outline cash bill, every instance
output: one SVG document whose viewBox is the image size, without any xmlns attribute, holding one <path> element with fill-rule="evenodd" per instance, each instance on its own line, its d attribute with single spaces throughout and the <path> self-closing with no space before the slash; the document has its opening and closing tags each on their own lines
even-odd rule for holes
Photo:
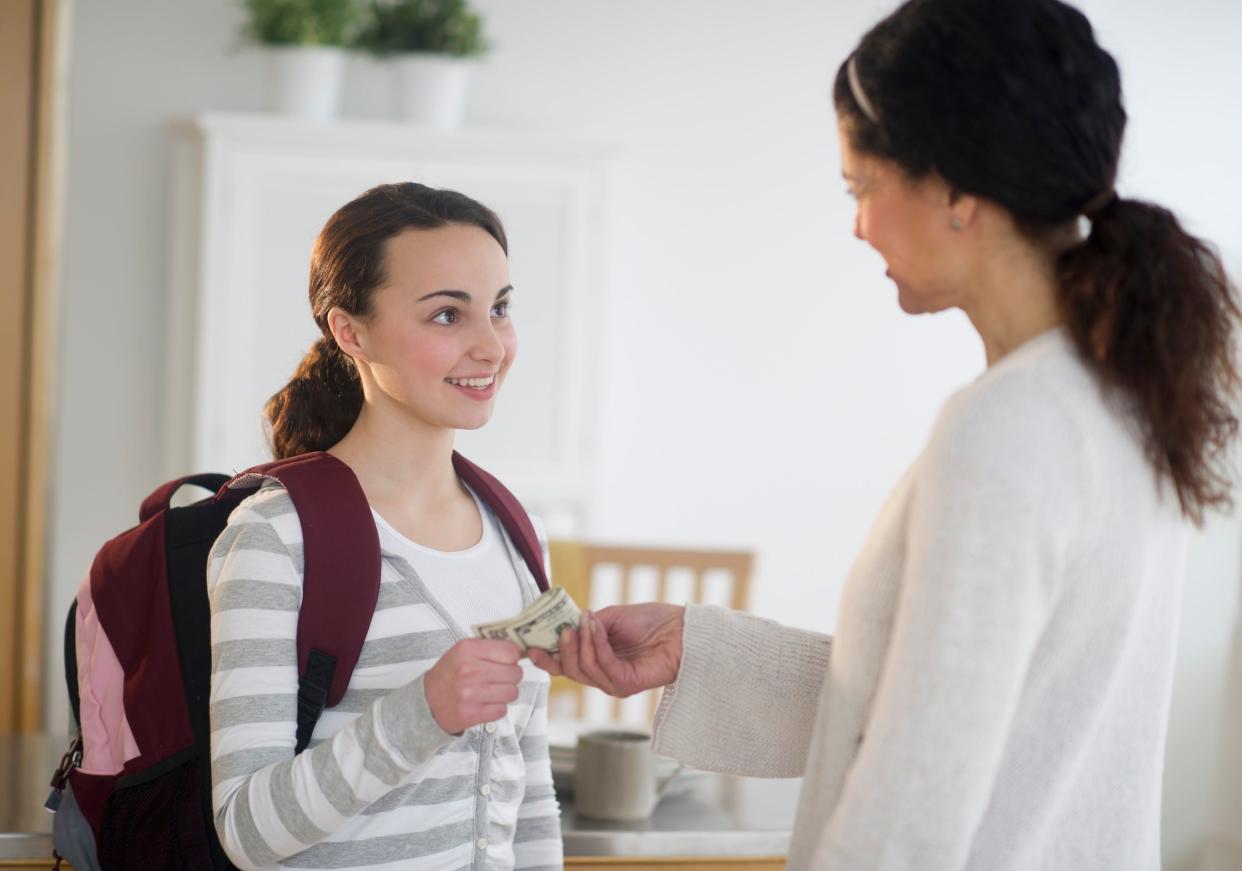
<svg viewBox="0 0 1242 871">
<path fill-rule="evenodd" d="M 557 652 L 560 633 L 566 628 L 578 628 L 581 612 L 577 605 L 562 587 L 553 587 L 541 595 L 519 614 L 506 620 L 474 625 L 471 629 L 477 637 L 510 641 L 518 645 L 524 652 L 533 647 L 553 652 Z"/>
</svg>

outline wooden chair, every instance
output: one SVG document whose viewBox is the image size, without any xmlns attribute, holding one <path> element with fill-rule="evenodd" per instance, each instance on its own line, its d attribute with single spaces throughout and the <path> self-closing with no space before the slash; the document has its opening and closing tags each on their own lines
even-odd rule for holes
<svg viewBox="0 0 1242 871">
<path fill-rule="evenodd" d="M 676 597 L 679 602 L 722 604 L 741 611 L 747 607 L 754 555 L 746 551 L 724 550 L 694 550 L 619 546 L 553 539 L 550 543 L 552 583 L 565 589 L 583 609 L 642 601 L 669 601 L 677 575 L 691 577 L 685 595 Z M 549 710 L 551 715 L 580 719 L 587 715 L 589 694 L 607 698 L 597 690 L 585 688 L 563 676 L 552 680 Z M 636 719 L 635 712 L 644 710 L 647 722 L 654 716 L 660 691 L 643 693 L 641 706 L 618 699 L 607 699 L 610 720 Z M 616 596 L 602 600 L 598 594 L 600 577 L 611 568 L 617 570 L 620 578 Z M 712 600 L 706 594 L 713 577 L 727 582 L 727 594 Z M 640 575 L 648 579 L 654 574 L 654 587 L 636 595 Z"/>
</svg>

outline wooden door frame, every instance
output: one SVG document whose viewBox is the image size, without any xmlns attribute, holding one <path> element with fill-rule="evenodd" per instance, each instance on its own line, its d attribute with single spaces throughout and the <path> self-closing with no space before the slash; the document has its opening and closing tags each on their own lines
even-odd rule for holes
<svg viewBox="0 0 1242 871">
<path fill-rule="evenodd" d="M 0 131 L 0 362 L 0 732 L 34 732 L 43 729 L 48 510 L 55 387 L 54 366 L 58 317 L 57 308 L 62 221 L 64 124 L 70 0 L 6 0 L 0 4 L 0 110 L 12 123 Z"/>
</svg>

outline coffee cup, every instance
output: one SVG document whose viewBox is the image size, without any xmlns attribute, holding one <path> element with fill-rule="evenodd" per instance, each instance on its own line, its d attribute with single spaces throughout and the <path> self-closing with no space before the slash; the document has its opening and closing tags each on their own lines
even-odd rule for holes
<svg viewBox="0 0 1242 871">
<path fill-rule="evenodd" d="M 577 814 L 600 819 L 623 821 L 633 821 L 647 818 L 681 771 L 680 766 L 662 781 L 656 776 L 656 757 L 650 747 L 650 735 L 640 731 L 608 730 L 583 733 L 578 738 L 574 767 L 574 807 Z"/>
</svg>

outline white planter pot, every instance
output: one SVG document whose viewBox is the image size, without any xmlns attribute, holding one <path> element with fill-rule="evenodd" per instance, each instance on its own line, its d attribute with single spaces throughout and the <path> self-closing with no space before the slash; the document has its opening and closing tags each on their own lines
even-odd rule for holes
<svg viewBox="0 0 1242 871">
<path fill-rule="evenodd" d="M 393 71 L 394 113 L 399 120 L 439 129 L 452 129 L 460 126 L 464 112 L 472 61 L 447 55 L 425 54 L 406 54 L 395 57 L 388 61 Z"/>
<path fill-rule="evenodd" d="M 318 120 L 333 119 L 338 113 L 344 68 L 345 52 L 340 47 L 317 46 L 273 46 L 268 48 L 272 61 L 274 86 L 273 95 L 275 111 L 282 114 Z"/>
</svg>

